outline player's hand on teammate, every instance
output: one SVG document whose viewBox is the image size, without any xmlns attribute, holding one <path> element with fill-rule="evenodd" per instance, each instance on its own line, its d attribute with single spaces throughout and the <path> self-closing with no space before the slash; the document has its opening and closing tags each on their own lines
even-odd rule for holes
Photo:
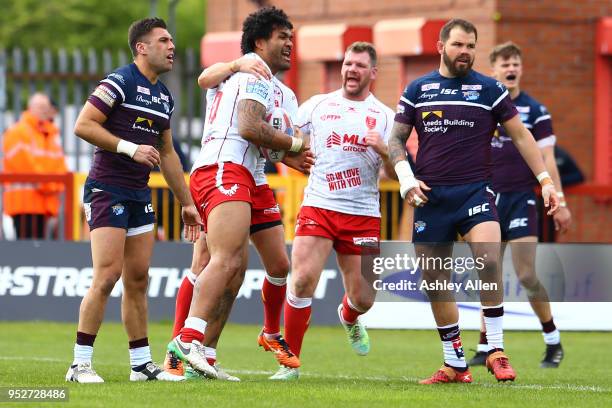
<svg viewBox="0 0 612 408">
<path fill-rule="evenodd" d="M 295 155 L 285 155 L 282 161 L 287 166 L 297 170 L 309 176 L 311 167 L 314 165 L 315 161 L 313 153 L 309 150 L 307 150 L 302 152 Z"/>
<path fill-rule="evenodd" d="M 379 155 L 384 156 L 388 155 L 388 149 L 386 144 L 382 138 L 379 132 L 373 130 L 369 130 L 365 137 L 365 143 L 373 148 Z"/>
<path fill-rule="evenodd" d="M 420 180 L 414 179 L 418 182 L 419 186 L 415 187 L 407 191 L 405 198 L 411 206 L 415 207 L 421 207 L 427 203 L 428 199 L 424 192 L 425 191 L 430 191 L 431 189 L 427 184 Z"/>
<path fill-rule="evenodd" d="M 181 214 L 184 225 L 184 237 L 190 242 L 196 242 L 200 235 L 201 227 L 203 224 L 200 216 L 194 204 L 192 204 L 187 206 L 183 206 Z"/>
<path fill-rule="evenodd" d="M 560 232 L 562 234 L 568 231 L 572 221 L 571 211 L 566 207 L 560 207 L 559 211 L 558 211 L 553 215 L 553 219 L 556 231 Z"/>
<path fill-rule="evenodd" d="M 542 186 L 542 195 L 544 202 L 544 206 L 549 209 L 547 212 L 548 215 L 553 215 L 558 212 L 559 208 L 560 200 L 558 196 L 555 187 L 551 182 Z"/>
<path fill-rule="evenodd" d="M 249 73 L 254 75 L 260 79 L 265 79 L 269 80 L 272 78 L 272 74 L 261 60 L 247 57 L 244 56 L 234 61 L 236 72 Z"/>
<path fill-rule="evenodd" d="M 156 148 L 152 146 L 148 145 L 139 145 L 132 159 L 137 162 L 146 165 L 151 169 L 160 164 L 160 155 Z"/>
</svg>

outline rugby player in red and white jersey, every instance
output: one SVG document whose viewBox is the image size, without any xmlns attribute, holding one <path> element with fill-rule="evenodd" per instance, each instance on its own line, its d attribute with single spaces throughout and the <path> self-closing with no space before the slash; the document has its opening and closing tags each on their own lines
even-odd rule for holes
<svg viewBox="0 0 612 408">
<path fill-rule="evenodd" d="M 255 173 L 256 192 L 253 198 L 254 206 L 253 221 L 250 229 L 252 241 L 261 258 L 266 274 L 262 289 L 262 299 L 264 307 L 264 324 L 257 341 L 265 350 L 274 352 L 276 358 L 280 363 L 295 367 L 299 366 L 299 360 L 291 352 L 288 346 L 280 334 L 280 321 L 286 290 L 286 280 L 290 266 L 286 250 L 280 210 L 272 191 L 268 185 L 264 170 L 266 160 L 262 153 L 259 158 Z M 294 92 L 271 74 L 264 62 L 250 55 L 246 55 L 227 63 L 217 63 L 204 70 L 198 79 L 199 86 L 203 89 L 207 89 L 207 119 L 219 85 L 235 72 L 249 73 L 272 81 L 274 88 L 274 106 L 283 108 L 294 122 L 297 118 L 298 103 Z M 194 248 L 191 272 L 185 276 L 177 294 L 173 338 L 177 335 L 183 327 L 189 311 L 195 281 L 210 259 L 206 244 L 206 235 L 202 233 Z M 227 374 L 217 363 L 216 347 L 223 327 L 229 316 L 229 310 L 217 320 L 215 325 L 208 325 L 204 347 L 207 361 L 217 369 L 217 378 L 230 381 L 240 381 L 237 377 Z M 188 379 L 193 377 L 192 369 L 184 370 L 182 363 L 172 352 L 168 352 L 164 364 L 165 370 L 177 375 L 185 374 Z M 313 162 L 311 158 L 304 162 L 287 155 L 283 160 L 290 167 L 298 166 L 297 169 L 306 173 Z M 241 284 L 237 279 L 233 284 L 237 284 L 236 291 Z"/>
<path fill-rule="evenodd" d="M 393 124 L 394 113 L 370 93 L 370 87 L 377 74 L 376 51 L 370 43 L 357 42 L 347 47 L 341 71 L 342 89 L 326 94 L 314 96 L 300 107 L 298 113 L 298 125 L 303 132 L 310 135 L 311 147 L 317 161 L 312 169 L 298 218 L 292 252 L 292 273 L 285 308 L 285 337 L 293 352 L 299 357 L 303 339 L 310 320 L 312 298 L 326 260 L 333 248 L 336 252 L 346 291 L 338 310 L 340 320 L 347 332 L 350 344 L 358 355 L 366 355 L 370 348 L 368 335 L 358 316 L 368 311 L 375 300 L 375 291 L 361 274 L 361 253 L 369 247 L 377 249 L 380 237 L 380 220 L 378 175 L 382 163 L 388 176 L 394 177 L 395 173 L 389 159 L 386 142 Z M 290 380 L 299 378 L 299 369 L 283 365 L 270 379 Z"/>
<path fill-rule="evenodd" d="M 300 137 L 292 137 L 274 128 L 266 122 L 265 117 L 274 107 L 274 84 L 269 80 L 238 72 L 219 85 L 209 112 L 202 142 L 202 149 L 194 165 L 190 180 L 190 189 L 205 224 L 210 261 L 196 280 L 193 299 L 184 327 L 168 346 L 169 350 L 199 373 L 212 378 L 217 378 L 217 370 L 207 362 L 203 343 L 207 324 L 214 325 L 228 313 L 232 306 L 246 270 L 250 229 L 256 219 L 256 183 L 255 178 L 262 147 L 285 150 L 297 156 L 297 160 L 306 161 L 308 146 Z M 292 43 L 292 25 L 285 13 L 279 9 L 269 6 L 251 14 L 244 20 L 241 46 L 243 54 L 263 60 L 272 74 L 289 68 Z"/>
</svg>

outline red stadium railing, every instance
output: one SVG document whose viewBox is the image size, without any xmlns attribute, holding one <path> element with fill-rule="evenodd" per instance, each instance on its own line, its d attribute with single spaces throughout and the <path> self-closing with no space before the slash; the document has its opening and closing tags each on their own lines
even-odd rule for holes
<svg viewBox="0 0 612 408">
<path fill-rule="evenodd" d="M 73 215 L 75 203 L 74 186 L 74 178 L 72 173 L 54 175 L 50 174 L 26 173 L 0 173 L 0 191 L 3 191 L 6 186 L 12 183 L 47 183 L 52 182 L 64 184 L 65 188 L 63 193 L 64 195 L 63 206 L 60 210 L 59 218 L 63 219 L 63 240 L 73 240 Z"/>
</svg>

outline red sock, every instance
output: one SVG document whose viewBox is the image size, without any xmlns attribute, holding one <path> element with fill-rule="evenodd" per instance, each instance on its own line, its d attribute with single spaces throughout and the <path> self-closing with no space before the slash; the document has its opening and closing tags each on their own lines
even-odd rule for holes
<svg viewBox="0 0 612 408">
<path fill-rule="evenodd" d="M 186 318 L 188 317 L 190 306 L 192 299 L 194 286 L 188 275 L 184 277 L 176 297 L 176 302 L 174 322 L 172 338 L 176 337 L 184 326 Z"/>
<path fill-rule="evenodd" d="M 197 330 L 189 328 L 182 328 L 180 331 L 180 340 L 185 343 L 190 343 L 194 340 L 196 340 L 202 343 L 204 339 L 204 333 L 201 332 Z"/>
<path fill-rule="evenodd" d="M 216 363 L 216 359 L 214 358 L 207 357 L 206 359 L 209 365 L 214 366 Z"/>
<path fill-rule="evenodd" d="M 285 328 L 285 338 L 292 352 L 299 357 L 304 336 L 310 321 L 312 307 L 308 306 L 304 308 L 297 308 L 288 303 L 285 306 L 284 316 Z"/>
<path fill-rule="evenodd" d="M 342 303 L 343 307 L 341 312 L 343 320 L 347 323 L 351 324 L 355 323 L 358 317 L 363 313 L 352 308 L 349 303 L 347 295 L 345 294 L 343 298 Z"/>
<path fill-rule="evenodd" d="M 268 279 L 265 277 L 262 289 L 262 298 L 264 309 L 264 325 L 263 332 L 269 334 L 275 334 L 280 332 L 280 323 L 282 308 L 284 303 L 286 292 L 286 284 L 281 286 L 270 283 Z"/>
</svg>

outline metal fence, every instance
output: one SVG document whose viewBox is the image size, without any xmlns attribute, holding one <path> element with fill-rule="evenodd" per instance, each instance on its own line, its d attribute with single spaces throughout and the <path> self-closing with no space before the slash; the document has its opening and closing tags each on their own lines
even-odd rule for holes
<svg viewBox="0 0 612 408">
<path fill-rule="evenodd" d="M 38 91 L 43 92 L 50 96 L 57 105 L 59 114 L 56 120 L 61 132 L 63 145 L 69 167 L 72 171 L 87 172 L 91 163 L 93 147 L 74 135 L 73 129 L 76 118 L 87 97 L 93 90 L 99 80 L 114 69 L 131 61 L 131 55 L 125 51 L 69 50 L 61 49 L 56 51 L 48 49 L 38 50 L 31 49 L 25 50 L 17 48 L 10 50 L 0 50 L 0 142 L 5 129 L 17 120 L 26 106 L 29 95 Z M 202 91 L 197 87 L 197 78 L 200 72 L 199 50 L 189 49 L 179 53 L 172 71 L 162 76 L 162 81 L 168 86 L 175 100 L 175 111 L 172 123 L 173 137 L 179 141 L 183 152 L 190 160 L 197 152 L 202 132 L 205 102 Z M 0 160 L 3 155 L 0 148 Z"/>
</svg>

